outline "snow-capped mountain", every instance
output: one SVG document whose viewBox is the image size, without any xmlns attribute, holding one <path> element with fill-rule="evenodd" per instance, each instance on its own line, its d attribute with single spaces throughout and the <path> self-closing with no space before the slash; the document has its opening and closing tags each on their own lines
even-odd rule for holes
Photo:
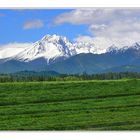
<svg viewBox="0 0 140 140">
<path fill-rule="evenodd" d="M 101 54 L 106 52 L 106 49 L 102 48 L 100 48 L 97 46 L 92 42 L 77 42 L 72 45 L 76 48 L 75 49 L 76 54 L 85 53 L 86 53 Z"/>
<path fill-rule="evenodd" d="M 90 53 L 97 54 L 104 53 L 106 50 L 101 49 L 94 45 L 94 43 L 84 42 L 75 42 L 73 43 L 69 41 L 66 37 L 55 35 L 46 35 L 40 40 L 34 43 L 26 44 L 23 45 L 19 44 L 13 44 L 13 46 L 3 47 L 0 50 L 0 59 L 12 60 L 16 60 L 25 62 L 29 62 L 39 58 L 44 58 L 47 62 L 48 63 L 53 60 L 55 60 L 59 58 L 61 58 L 65 59 L 78 54 L 83 53 Z"/>
<path fill-rule="evenodd" d="M 52 70 L 61 73 L 81 73 L 86 71 L 88 73 L 101 72 L 107 70 L 105 69 L 115 70 L 112 68 L 116 67 L 120 67 L 119 68 L 124 65 L 126 66 L 129 65 L 134 65 L 139 66 L 140 64 L 140 42 L 137 42 L 129 46 L 126 46 L 118 47 L 114 44 L 107 49 L 101 48 L 93 43 L 89 42 L 70 42 L 66 37 L 55 35 L 46 35 L 40 40 L 34 43 L 29 43 L 21 44 L 17 43 L 13 44 L 10 44 L 7 46 L 0 47 L 0 72 L 13 72 L 27 70 L 39 71 L 44 70 Z"/>
<path fill-rule="evenodd" d="M 49 63 L 50 60 L 55 60 L 55 59 L 63 57 L 63 58 L 67 58 L 75 54 L 74 48 L 71 42 L 65 37 L 54 35 L 46 35 L 40 40 L 36 42 L 30 46 L 29 46 L 24 50 L 16 55 L 15 55 L 10 59 L 15 59 L 21 61 L 27 62 L 32 61 L 39 58 L 44 58 Z"/>
<path fill-rule="evenodd" d="M 0 51 L 0 59 L 12 60 L 16 60 L 24 62 L 29 62 L 39 58 L 43 58 L 47 61 L 48 65 L 51 61 L 54 61 L 61 58 L 65 59 L 78 54 L 83 53 L 96 53 L 100 52 L 100 50 L 96 48 L 94 44 L 93 43 L 83 42 L 77 42 L 73 43 L 69 41 L 66 37 L 55 35 L 46 35 L 40 40 L 36 42 L 25 46 L 25 45 L 21 47 L 20 45 L 15 47 L 6 47 L 1 50 Z"/>
<path fill-rule="evenodd" d="M 105 53 L 109 52 L 107 53 L 114 53 L 112 52 L 119 53 L 125 53 L 127 51 L 133 51 L 140 52 L 140 42 L 136 42 L 136 43 L 131 44 L 133 45 L 127 46 L 123 46 L 120 48 L 119 48 L 116 46 L 114 44 L 107 49 L 106 49 Z"/>
<path fill-rule="evenodd" d="M 140 43 L 138 43 L 138 42 L 130 46 L 125 46 L 121 48 L 116 47 L 118 46 L 113 45 L 108 48 L 109 49 L 100 48 L 93 43 L 89 42 L 75 42 L 73 43 L 69 41 L 66 37 L 55 35 L 46 35 L 40 40 L 34 43 L 28 43 L 23 45 L 14 43 L 13 46 L 4 47 L 0 48 L 0 59 L 6 59 L 6 61 L 13 60 L 15 60 L 23 62 L 29 62 L 37 59 L 42 58 L 46 60 L 47 64 L 49 64 L 49 63 L 59 59 L 64 60 L 75 55 L 82 54 L 80 53 L 85 53 L 100 54 L 108 52 L 117 52 L 121 51 L 122 52 L 128 49 L 132 48 L 138 50 L 140 47 Z"/>
</svg>

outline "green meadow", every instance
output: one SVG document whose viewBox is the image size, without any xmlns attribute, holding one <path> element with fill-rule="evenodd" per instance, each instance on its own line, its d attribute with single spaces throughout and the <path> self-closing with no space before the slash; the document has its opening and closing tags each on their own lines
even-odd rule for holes
<svg viewBox="0 0 140 140">
<path fill-rule="evenodd" d="M 129 80 L 113 80 L 81 81 L 42 82 L 18 82 L 0 83 L 0 130 L 140 130 L 140 80 Z"/>
</svg>

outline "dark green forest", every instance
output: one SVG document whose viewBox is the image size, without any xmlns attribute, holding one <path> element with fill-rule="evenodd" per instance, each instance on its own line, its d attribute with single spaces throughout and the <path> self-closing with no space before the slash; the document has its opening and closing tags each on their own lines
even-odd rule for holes
<svg viewBox="0 0 140 140">
<path fill-rule="evenodd" d="M 139 79 L 140 77 L 140 73 L 136 72 L 121 72 L 111 73 L 113 72 L 107 73 L 96 74 L 88 75 L 87 73 L 79 74 L 70 75 L 66 74 L 60 74 L 52 71 L 48 72 L 42 72 L 26 71 L 22 71 L 20 72 L 8 74 L 0 74 L 0 82 L 20 82 L 41 81 L 74 81 L 79 80 L 77 81 L 84 80 L 109 80 L 126 79 Z"/>
</svg>

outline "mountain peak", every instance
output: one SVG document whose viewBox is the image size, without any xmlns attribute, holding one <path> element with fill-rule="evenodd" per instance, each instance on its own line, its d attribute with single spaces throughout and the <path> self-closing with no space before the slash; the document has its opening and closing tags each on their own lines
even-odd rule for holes
<svg viewBox="0 0 140 140">
<path fill-rule="evenodd" d="M 44 36 L 41 40 L 42 41 L 54 42 L 58 42 L 60 41 L 67 42 L 65 41 L 69 42 L 69 41 L 66 37 L 57 35 L 56 34 L 50 35 L 48 34 Z"/>
<path fill-rule="evenodd" d="M 23 48 L 19 50 L 19 48 L 15 50 L 15 48 L 9 48 L 0 50 L 0 58 L 3 59 L 13 59 L 15 60 L 27 62 L 32 61 L 39 58 L 44 58 L 47 62 L 49 64 L 51 60 L 51 62 L 56 60 L 57 59 L 61 58 L 65 59 L 78 54 L 83 53 L 87 53 L 100 54 L 109 52 L 111 53 L 115 53 L 124 52 L 128 50 L 140 50 L 140 42 L 137 42 L 130 46 L 125 46 L 121 48 L 119 48 L 112 43 L 113 45 L 106 49 L 107 48 L 102 48 L 98 46 L 95 46 L 94 42 L 87 42 L 83 41 L 79 42 L 75 42 L 73 43 L 68 40 L 65 36 L 60 36 L 55 34 L 51 35 L 47 34 L 41 39 L 40 40 L 30 44 L 30 45 Z M 16 52 L 15 53 L 11 53 L 15 55 L 13 55 L 9 54 L 12 52 Z M 10 49 L 11 51 L 8 50 Z M 4 57 L 5 56 L 7 57 Z"/>
<path fill-rule="evenodd" d="M 108 52 L 112 52 L 110 53 L 114 52 L 117 52 L 119 50 L 118 47 L 113 44 L 114 45 L 112 45 L 105 51 Z"/>
<path fill-rule="evenodd" d="M 138 50 L 140 49 L 140 42 L 136 42 L 129 48 L 132 48 Z"/>
<path fill-rule="evenodd" d="M 36 42 L 32 45 L 27 48 L 26 49 L 15 56 L 13 57 L 17 60 L 28 62 L 34 60 L 38 58 L 45 58 L 48 63 L 53 59 L 54 60 L 61 57 L 66 58 L 71 56 L 72 54 L 72 50 L 71 52 L 72 48 L 72 44 L 66 37 L 55 35 L 47 35 L 45 36 L 40 40 Z"/>
</svg>

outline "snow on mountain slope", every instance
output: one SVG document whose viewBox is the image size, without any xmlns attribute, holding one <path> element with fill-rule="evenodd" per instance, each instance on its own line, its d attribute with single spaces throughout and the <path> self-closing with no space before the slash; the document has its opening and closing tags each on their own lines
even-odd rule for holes
<svg viewBox="0 0 140 140">
<path fill-rule="evenodd" d="M 115 53 L 123 52 L 127 52 L 125 51 L 129 50 L 133 51 L 131 50 L 138 52 L 140 51 L 140 42 L 136 42 L 136 43 L 131 44 L 133 45 L 127 46 L 123 46 L 120 48 L 116 47 L 118 46 L 113 45 L 111 46 L 107 49 L 106 50 L 105 52 L 117 52 Z"/>
<path fill-rule="evenodd" d="M 27 47 L 31 44 L 29 43 L 15 43 L 11 44 L 5 45 L 0 46 L 0 59 L 10 58 L 11 57 L 21 52 Z"/>
<path fill-rule="evenodd" d="M 40 40 L 36 42 L 32 45 L 25 49 L 25 50 L 14 56 L 13 57 L 14 59 L 27 62 L 37 59 L 42 57 L 46 59 L 49 64 L 49 59 L 55 59 L 60 57 L 64 57 L 66 58 L 71 56 L 75 54 L 74 49 L 72 45 L 66 37 L 59 36 L 55 35 L 46 35 Z"/>
<path fill-rule="evenodd" d="M 97 46 L 94 45 L 96 44 L 89 42 L 77 42 L 73 44 L 75 48 L 76 54 L 84 53 L 88 53 L 99 54 L 107 52 L 106 51 L 106 49 L 100 48 Z"/>
<path fill-rule="evenodd" d="M 140 50 L 140 42 L 137 42 L 129 46 L 125 46 L 121 48 L 116 47 L 118 46 L 113 45 L 107 48 L 101 48 L 98 46 L 94 46 L 96 45 L 92 42 L 79 42 L 71 43 L 66 37 L 55 35 L 46 35 L 40 40 L 34 43 L 30 43 L 20 44 L 21 43 L 10 44 L 6 46 L 0 47 L 0 59 L 6 59 L 6 61 L 10 59 L 11 60 L 16 60 L 20 61 L 29 62 L 35 60 L 39 58 L 44 58 L 48 64 L 52 61 L 54 61 L 60 58 L 61 58 L 65 59 L 78 54 L 83 53 L 87 53 L 100 54 L 108 52 L 116 52 L 125 51 L 129 49 Z"/>
</svg>

